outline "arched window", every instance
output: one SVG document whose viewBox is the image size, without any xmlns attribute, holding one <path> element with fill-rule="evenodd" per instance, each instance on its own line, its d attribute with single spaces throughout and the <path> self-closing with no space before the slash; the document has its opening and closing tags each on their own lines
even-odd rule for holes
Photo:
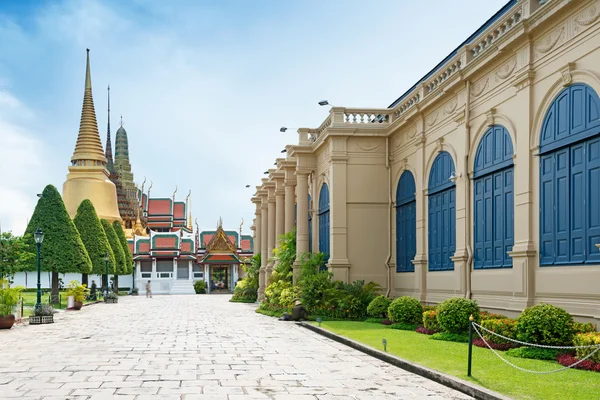
<svg viewBox="0 0 600 400">
<path fill-rule="evenodd" d="M 586 84 L 574 84 L 560 92 L 551 105 L 543 121 L 540 143 L 540 265 L 545 266 L 590 263 L 600 263 L 600 251 L 594 246 L 600 242 L 600 100 L 596 92 Z"/>
<path fill-rule="evenodd" d="M 311 209 L 312 211 L 311 203 L 311 199 L 312 201 L 310 194 L 308 194 L 308 206 L 309 210 L 308 217 L 308 246 L 309 252 L 313 253 L 312 252 L 313 245 L 312 243 L 313 239 L 312 226 L 312 214 Z"/>
<path fill-rule="evenodd" d="M 488 129 L 481 140 L 476 152 L 474 170 L 474 269 L 491 268 L 512 268 L 512 259 L 508 254 L 514 243 L 514 195 L 513 185 L 514 175 L 512 142 L 507 130 L 503 126 L 495 125 Z"/>
<path fill-rule="evenodd" d="M 324 183 L 320 190 L 319 199 L 319 207 L 318 211 L 319 221 L 319 251 L 325 254 L 325 263 L 327 263 L 330 255 L 330 207 L 329 192 L 327 184 Z"/>
<path fill-rule="evenodd" d="M 401 176 L 398 184 L 396 196 L 396 272 L 414 272 L 414 266 L 412 262 L 416 253 L 416 215 L 415 182 L 412 173 L 407 170 Z"/>
<path fill-rule="evenodd" d="M 451 174 L 455 172 L 454 163 L 449 153 L 445 152 L 440 152 L 434 161 L 430 172 L 428 188 L 428 267 L 429 271 L 454 270 L 454 264 L 450 257 L 454 255 L 456 246 L 455 237 L 456 215 L 455 194 L 455 183 L 450 180 Z"/>
</svg>

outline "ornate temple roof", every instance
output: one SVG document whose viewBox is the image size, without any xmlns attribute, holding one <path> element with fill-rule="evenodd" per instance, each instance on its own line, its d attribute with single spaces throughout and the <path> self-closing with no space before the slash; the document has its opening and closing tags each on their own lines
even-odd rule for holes
<svg viewBox="0 0 600 400">
<path fill-rule="evenodd" d="M 93 100 L 90 67 L 89 48 L 87 50 L 86 73 L 84 95 L 80 125 L 78 136 L 74 152 L 71 161 L 75 166 L 78 161 L 96 161 L 102 165 L 106 165 L 107 161 L 105 157 L 98 129 Z"/>
</svg>

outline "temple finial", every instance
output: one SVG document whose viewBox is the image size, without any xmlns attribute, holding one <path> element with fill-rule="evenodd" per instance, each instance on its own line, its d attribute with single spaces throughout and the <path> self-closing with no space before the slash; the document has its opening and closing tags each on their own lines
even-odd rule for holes
<svg viewBox="0 0 600 400">
<path fill-rule="evenodd" d="M 92 160 L 93 164 L 97 162 L 103 166 L 107 165 L 103 147 L 100 138 L 93 101 L 91 80 L 90 63 L 89 49 L 87 49 L 86 64 L 86 71 L 84 95 L 80 125 L 77 141 L 71 161 L 73 165 L 85 165 Z"/>
<path fill-rule="evenodd" d="M 112 148 L 111 138 L 110 117 L 110 88 L 109 84 L 107 89 L 108 95 L 108 105 L 107 109 L 108 113 L 107 126 L 107 135 L 105 155 L 107 162 L 106 169 L 111 173 L 115 173 L 114 168 Z"/>
<path fill-rule="evenodd" d="M 123 124 L 123 118 L 121 114 L 120 119 L 120 125 L 122 128 Z"/>
</svg>

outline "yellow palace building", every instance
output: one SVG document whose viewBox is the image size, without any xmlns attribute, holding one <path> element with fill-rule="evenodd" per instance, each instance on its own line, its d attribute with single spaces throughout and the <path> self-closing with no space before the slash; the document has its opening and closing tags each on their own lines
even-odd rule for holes
<svg viewBox="0 0 600 400">
<path fill-rule="evenodd" d="M 381 284 L 390 296 L 410 295 L 430 304 L 455 296 L 474 298 L 481 306 L 510 313 L 540 302 L 551 302 L 582 318 L 600 318 L 600 154 L 600 1 L 511 0 L 433 69 L 387 107 L 373 109 L 333 107 L 318 129 L 299 128 L 297 144 L 286 146 L 287 153 L 261 182 L 252 200 L 256 206 L 255 235 L 256 251 L 270 255 L 279 234 L 297 228 L 297 252 L 321 251 L 327 254 L 327 267 L 339 281 L 373 280 Z M 262 256 L 260 290 L 261 294 L 274 267 Z"/>
</svg>

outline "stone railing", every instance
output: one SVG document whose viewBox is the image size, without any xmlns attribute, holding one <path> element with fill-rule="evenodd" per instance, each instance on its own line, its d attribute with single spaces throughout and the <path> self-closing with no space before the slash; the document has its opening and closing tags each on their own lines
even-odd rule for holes
<svg viewBox="0 0 600 400">
<path fill-rule="evenodd" d="M 460 58 L 459 54 L 447 63 L 441 71 L 436 74 L 432 80 L 426 85 L 427 93 L 428 94 L 435 90 L 439 85 L 445 81 L 456 72 L 461 68 L 462 63 Z"/>
<path fill-rule="evenodd" d="M 483 37 L 474 41 L 470 51 L 473 58 L 477 58 L 495 42 L 503 36 L 515 26 L 522 18 L 523 13 L 522 6 L 517 7 L 505 16 L 495 23 L 488 30 L 487 34 L 484 33 Z"/>
<path fill-rule="evenodd" d="M 345 109 L 344 114 L 344 122 L 348 124 L 388 124 L 390 121 L 391 113 L 391 109 Z"/>
<path fill-rule="evenodd" d="M 319 127 L 319 128 L 315 129 L 311 129 L 308 131 L 309 139 L 310 141 L 315 142 L 328 127 L 331 126 L 332 120 L 332 118 L 330 114 Z"/>
<path fill-rule="evenodd" d="M 419 93 L 418 92 L 419 88 L 414 91 L 418 93 L 416 93 L 412 94 L 406 101 L 399 106 L 397 106 L 394 115 L 396 118 L 402 115 L 403 114 L 419 102 L 421 97 Z"/>
</svg>

